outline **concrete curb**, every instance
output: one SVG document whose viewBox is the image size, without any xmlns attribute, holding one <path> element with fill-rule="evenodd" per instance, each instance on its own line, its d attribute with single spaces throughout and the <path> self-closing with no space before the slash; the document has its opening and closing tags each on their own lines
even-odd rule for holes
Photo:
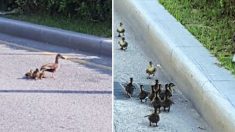
<svg viewBox="0 0 235 132">
<path fill-rule="evenodd" d="M 235 113 L 234 102 L 235 96 L 229 96 L 234 92 L 235 80 L 233 76 L 229 72 L 222 68 L 217 67 L 214 63 L 218 61 L 213 57 L 211 57 L 210 53 L 178 22 L 155 0 L 150 0 L 146 1 L 140 0 L 115 0 L 114 3 L 115 7 L 114 8 L 117 13 L 122 17 L 123 21 L 128 21 L 131 25 L 135 33 L 136 39 L 143 39 L 146 43 L 141 46 L 149 53 L 152 53 L 151 58 L 156 61 L 156 60 L 160 61 L 164 69 L 169 75 L 171 79 L 175 81 L 177 85 L 181 90 L 193 103 L 196 108 L 215 131 L 220 131 L 232 132 L 235 128 Z M 222 83 L 229 83 L 223 86 Z M 226 90 L 232 90 L 227 92 Z M 216 75 L 211 75 L 212 73 Z"/>
<path fill-rule="evenodd" d="M 0 18 L 0 32 L 6 34 L 18 37 L 37 41 L 45 43 L 48 43 L 61 46 L 64 46 L 82 51 L 93 53 L 100 55 L 104 55 L 107 56 L 112 57 L 112 40 L 110 39 L 97 37 L 95 36 L 78 33 L 50 27 L 23 22 L 15 20 L 13 20 L 5 18 Z"/>
</svg>

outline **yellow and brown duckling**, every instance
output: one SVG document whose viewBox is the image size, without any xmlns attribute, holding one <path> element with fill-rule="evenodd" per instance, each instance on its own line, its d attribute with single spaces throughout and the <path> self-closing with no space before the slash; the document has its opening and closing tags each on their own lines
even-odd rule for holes
<svg viewBox="0 0 235 132">
<path fill-rule="evenodd" d="M 160 109 L 162 105 L 162 103 L 158 93 L 156 91 L 153 99 L 151 102 L 155 110 L 157 110 L 160 114 Z"/>
<path fill-rule="evenodd" d="M 154 91 L 155 87 L 154 85 L 151 85 L 151 92 L 148 97 L 149 100 L 152 101 L 155 95 L 155 89 Z"/>
<path fill-rule="evenodd" d="M 151 114 L 144 117 L 148 117 L 150 124 L 149 125 L 149 126 L 153 125 L 151 123 L 155 123 L 156 125 L 155 124 L 156 128 L 158 125 L 157 124 L 160 120 L 160 118 L 159 113 L 155 110 L 154 109 L 154 113 Z"/>
<path fill-rule="evenodd" d="M 27 79 L 31 79 L 32 78 L 33 70 L 31 68 L 30 71 L 25 74 L 25 76 Z"/>
<path fill-rule="evenodd" d="M 169 83 L 169 85 L 168 83 L 165 91 L 166 97 L 172 97 L 173 93 L 173 88 L 171 88 L 175 86 L 175 84 L 173 83 Z"/>
<path fill-rule="evenodd" d="M 35 80 L 39 79 L 40 72 L 38 68 L 36 68 L 36 69 L 32 74 L 32 79 L 36 79 Z"/>
<path fill-rule="evenodd" d="M 132 97 L 133 92 L 135 87 L 133 84 L 133 78 L 130 78 L 130 82 L 125 86 L 125 90 L 128 96 L 131 97 Z"/>
<path fill-rule="evenodd" d="M 140 85 L 140 90 L 141 90 L 138 96 L 142 103 L 142 100 L 145 100 L 145 103 L 147 101 L 146 98 L 147 98 L 149 94 L 150 93 L 144 90 L 143 89 L 143 85 Z"/>
<path fill-rule="evenodd" d="M 41 65 L 40 71 L 45 71 L 53 73 L 52 74 L 53 79 L 54 77 L 54 73 L 58 70 L 60 66 L 59 63 L 59 59 L 67 59 L 60 54 L 57 54 L 55 58 L 55 62 L 53 63 L 49 63 L 42 66 Z"/>
<path fill-rule="evenodd" d="M 124 34 L 125 30 L 122 22 L 120 22 L 120 24 L 118 28 L 117 27 L 118 37 L 124 37 Z"/>
<path fill-rule="evenodd" d="M 155 72 L 157 71 L 157 68 L 160 68 L 162 67 L 158 64 L 156 69 L 154 66 L 151 61 L 150 61 L 148 66 L 146 70 L 146 72 L 148 75 L 147 79 L 150 79 L 152 77 L 150 76 L 155 76 Z"/>
<path fill-rule="evenodd" d="M 128 46 L 128 42 L 124 40 L 126 39 L 123 37 L 122 38 L 118 43 L 120 45 L 120 49 L 125 51 L 126 50 Z"/>
<path fill-rule="evenodd" d="M 170 109 L 171 105 L 175 103 L 168 97 L 166 95 L 164 100 L 161 104 L 161 105 L 164 109 L 164 111 L 166 111 L 166 107 L 168 112 L 170 111 Z"/>
</svg>

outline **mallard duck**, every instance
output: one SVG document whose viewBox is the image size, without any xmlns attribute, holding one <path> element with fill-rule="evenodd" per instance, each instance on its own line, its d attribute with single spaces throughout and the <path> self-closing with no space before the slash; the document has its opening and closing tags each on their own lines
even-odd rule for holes
<svg viewBox="0 0 235 132">
<path fill-rule="evenodd" d="M 151 102 L 155 110 L 159 111 L 160 114 L 160 109 L 162 104 L 160 103 L 162 103 L 160 98 L 158 94 L 157 93 L 156 91 L 155 94 L 155 95 L 152 101 Z"/>
<path fill-rule="evenodd" d="M 155 110 L 154 109 L 154 113 L 151 114 L 144 117 L 148 117 L 150 124 L 149 124 L 151 127 L 151 123 L 156 123 L 156 127 L 159 126 L 157 124 L 160 120 L 160 117 L 157 111 Z"/>
<path fill-rule="evenodd" d="M 40 72 L 38 68 L 36 68 L 36 69 L 32 74 L 32 78 L 36 80 L 39 79 Z"/>
<path fill-rule="evenodd" d="M 150 93 L 144 90 L 143 89 L 143 85 L 140 85 L 140 90 L 141 90 L 138 96 L 142 103 L 143 98 L 144 99 L 146 99 L 147 95 L 148 97 L 149 94 Z M 146 102 L 147 100 L 144 101 Z"/>
<path fill-rule="evenodd" d="M 63 59 L 67 59 L 60 54 L 57 54 L 55 58 L 55 62 L 53 63 L 49 63 L 42 66 L 41 65 L 40 71 L 44 71 L 51 72 L 52 73 L 52 77 L 54 78 L 54 74 L 59 68 L 59 58 Z"/>
<path fill-rule="evenodd" d="M 135 87 L 134 88 L 133 82 L 133 78 L 130 78 L 130 82 L 125 86 L 125 90 L 128 96 L 131 97 L 132 97 L 133 92 Z"/>
<path fill-rule="evenodd" d="M 33 70 L 31 68 L 30 71 L 25 74 L 25 76 L 27 79 L 32 78 Z"/>
<path fill-rule="evenodd" d="M 128 43 L 126 42 L 124 37 L 122 37 L 122 39 L 118 42 L 121 48 L 120 49 L 125 51 L 127 49 Z"/>
<path fill-rule="evenodd" d="M 146 70 L 146 72 L 148 75 L 147 79 L 148 79 L 152 78 L 149 76 L 152 76 L 150 75 L 155 76 L 155 73 L 157 70 L 153 65 L 151 61 L 150 61 L 148 66 Z M 157 68 L 161 68 L 161 67 L 158 63 Z"/>
<path fill-rule="evenodd" d="M 169 113 L 171 105 L 175 103 L 171 100 L 171 99 L 166 96 L 165 97 L 165 98 L 163 102 L 162 101 L 161 105 L 164 109 L 165 112 L 167 107 L 169 109 L 167 110 Z"/>
<path fill-rule="evenodd" d="M 121 21 L 120 24 L 118 28 L 117 27 L 118 37 L 123 37 L 124 35 L 125 30 L 123 26 L 123 23 Z"/>
</svg>

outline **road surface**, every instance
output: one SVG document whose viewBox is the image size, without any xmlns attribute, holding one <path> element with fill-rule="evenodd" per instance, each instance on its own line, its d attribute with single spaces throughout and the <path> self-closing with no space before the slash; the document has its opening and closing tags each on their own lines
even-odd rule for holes
<svg viewBox="0 0 235 132">
<path fill-rule="evenodd" d="M 0 34 L 0 132 L 31 131 L 61 132 L 72 131 L 99 131 L 110 132 L 112 129 L 112 83 L 111 58 L 101 57 L 67 48 L 47 44 L 43 44 L 38 42 L 16 38 L 2 34 Z M 24 74 L 31 69 L 39 68 L 42 65 L 46 63 L 54 62 L 56 53 L 59 53 L 71 59 L 58 61 L 62 65 L 55 75 L 55 79 L 51 78 L 51 73 L 46 73 L 46 78 L 41 80 L 28 80 L 24 78 Z"/>
</svg>

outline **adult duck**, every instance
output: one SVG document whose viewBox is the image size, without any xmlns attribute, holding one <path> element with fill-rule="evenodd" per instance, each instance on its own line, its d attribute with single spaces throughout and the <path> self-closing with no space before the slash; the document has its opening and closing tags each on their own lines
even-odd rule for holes
<svg viewBox="0 0 235 132">
<path fill-rule="evenodd" d="M 40 71 L 44 72 L 45 71 L 53 73 L 52 74 L 53 79 L 54 77 L 54 73 L 58 70 L 60 66 L 59 63 L 59 59 L 67 59 L 60 54 L 57 54 L 55 58 L 55 62 L 53 63 L 49 63 L 42 66 L 41 65 Z"/>
</svg>

